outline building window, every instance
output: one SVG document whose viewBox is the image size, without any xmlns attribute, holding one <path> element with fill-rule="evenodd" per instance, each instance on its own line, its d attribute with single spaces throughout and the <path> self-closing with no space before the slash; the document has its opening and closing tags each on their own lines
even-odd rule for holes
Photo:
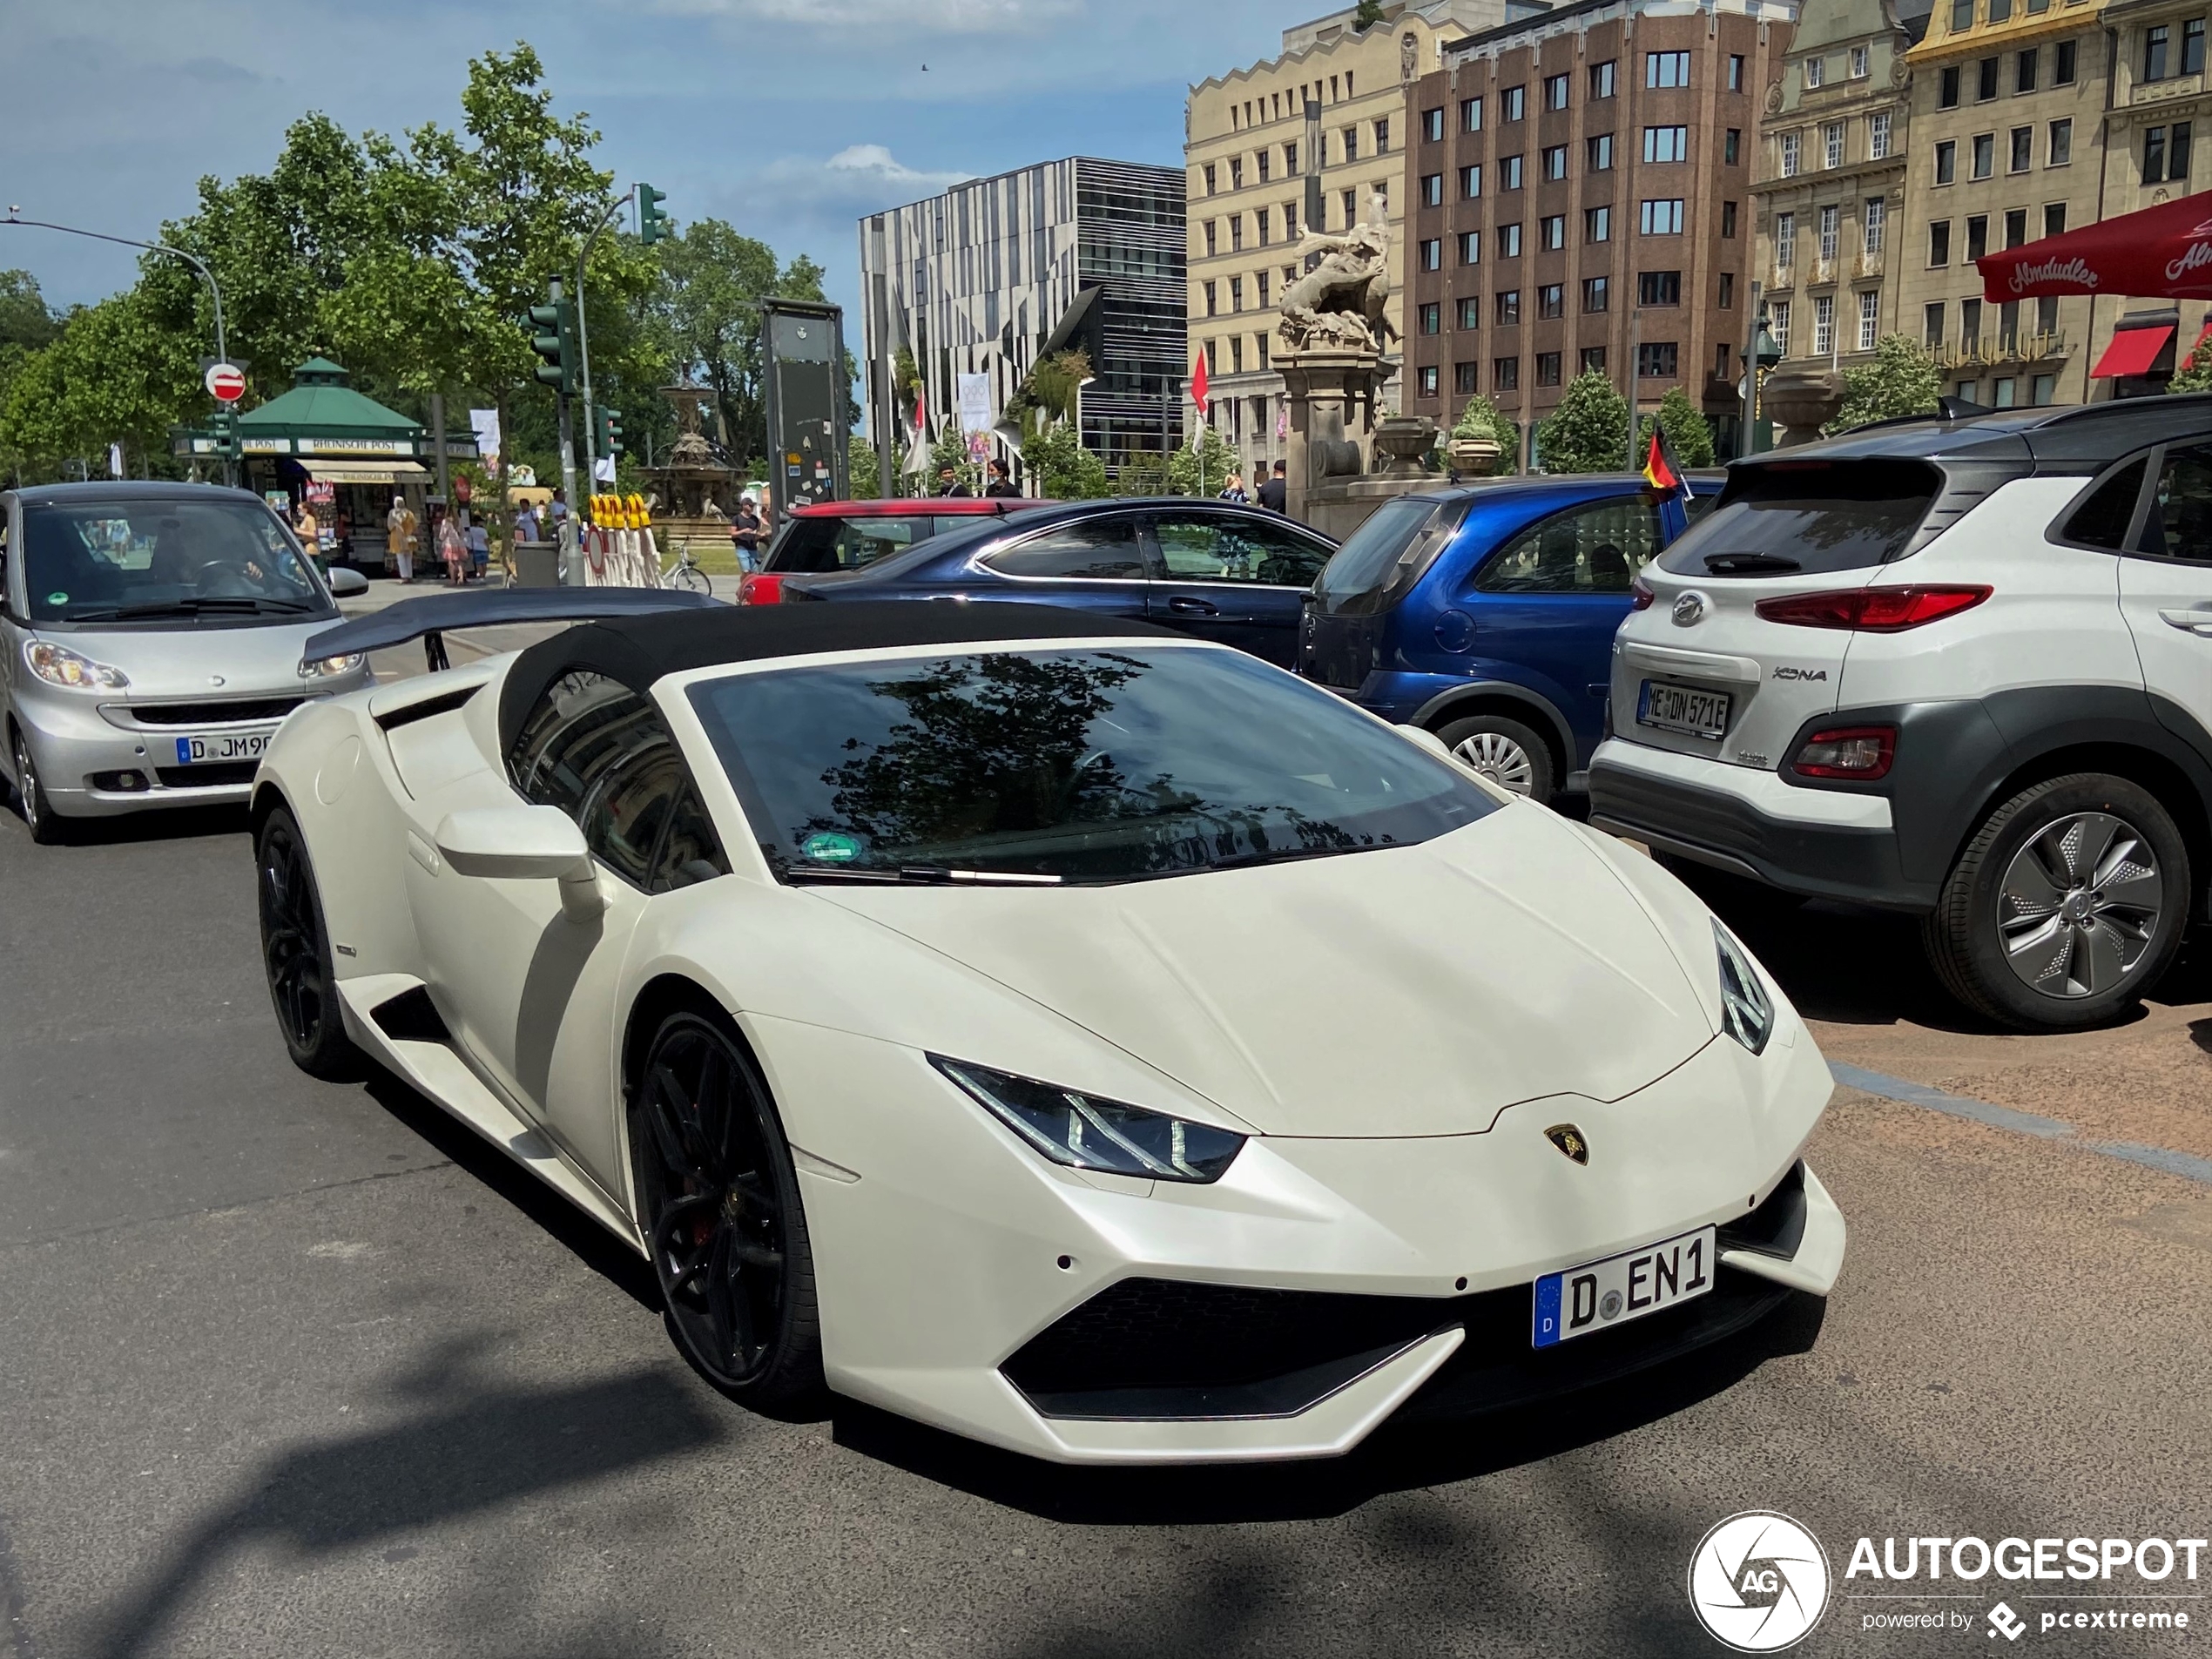
<svg viewBox="0 0 2212 1659">
<path fill-rule="evenodd" d="M 1271 213 L 1270 209 L 1263 207 L 1256 211 L 1255 219 L 1257 226 L 1258 245 L 1263 247 L 1270 246 Z"/>
<path fill-rule="evenodd" d="M 1561 384 L 1561 354 L 1557 351 L 1536 353 L 1534 360 L 1536 384 L 1541 387 L 1554 387 Z"/>
<path fill-rule="evenodd" d="M 1885 233 L 1886 199 L 1875 197 L 1865 199 L 1862 223 L 1862 250 L 1869 255 L 1883 252 Z"/>
<path fill-rule="evenodd" d="M 2054 86 L 2074 84 L 2075 80 L 2077 49 L 2077 42 L 2071 40 L 2059 42 L 2054 48 L 2054 70 L 2052 83 Z"/>
<path fill-rule="evenodd" d="M 1496 324 L 1501 327 L 1517 326 L 1521 320 L 1521 298 L 1519 289 L 1509 289 L 1498 292 L 1494 297 L 1494 317 Z"/>
<path fill-rule="evenodd" d="M 2039 51 L 2033 47 L 2020 51 L 2016 56 L 2015 93 L 2020 94 L 2031 93 L 2036 90 L 2039 65 Z"/>
<path fill-rule="evenodd" d="M 1444 176 L 1440 173 L 1423 175 L 1420 185 L 1420 203 L 1426 206 L 1440 206 L 1444 200 Z"/>
<path fill-rule="evenodd" d="M 2054 119 L 2049 123 L 2047 165 L 2054 167 L 2071 165 L 2071 118 Z"/>
<path fill-rule="evenodd" d="M 1932 350 L 1943 344 L 1946 307 L 1942 301 L 1927 303 L 1924 307 L 1924 345 Z"/>
<path fill-rule="evenodd" d="M 1716 304 L 1719 309 L 1732 309 L 1735 288 L 1735 275 L 1731 273 L 1723 273 L 1718 276 Z"/>
<path fill-rule="evenodd" d="M 1996 98 L 1998 91 L 2000 60 L 1996 56 L 1979 60 L 1977 65 L 1977 102 Z"/>
<path fill-rule="evenodd" d="M 1637 373 L 1639 379 L 1674 379 L 1678 377 L 1678 348 L 1676 341 L 1644 342 L 1638 347 Z"/>
<path fill-rule="evenodd" d="M 1460 196 L 1465 199 L 1475 199 L 1480 197 L 1482 170 L 1480 165 L 1470 165 L 1460 168 Z"/>
<path fill-rule="evenodd" d="M 1480 96 L 1461 100 L 1460 106 L 1462 131 L 1472 133 L 1481 132 L 1483 125 L 1483 100 Z"/>
<path fill-rule="evenodd" d="M 1435 365 L 1422 365 L 1419 370 L 1419 395 L 1425 398 L 1433 398 L 1439 395 L 1440 368 Z"/>
<path fill-rule="evenodd" d="M 1929 226 L 1927 266 L 1931 268 L 1946 268 L 1951 261 L 1951 223 L 1947 220 L 1932 222 Z"/>
<path fill-rule="evenodd" d="M 1232 314 L 1239 312 L 1244 308 L 1244 285 L 1242 277 L 1232 277 L 1228 280 L 1230 309 Z"/>
<path fill-rule="evenodd" d="M 1774 241 L 1776 266 L 1781 271 L 1788 271 L 1794 266 L 1795 215 L 1791 212 L 1781 212 L 1776 216 Z"/>
<path fill-rule="evenodd" d="M 1244 246 L 1244 216 L 1240 213 L 1229 217 L 1231 252 L 1241 251 Z"/>
<path fill-rule="evenodd" d="M 2005 216 L 2005 247 L 2008 250 L 2020 246 L 2027 240 L 2027 213 L 2026 209 L 2008 210 Z"/>
<path fill-rule="evenodd" d="M 1209 163 L 1203 168 L 1205 193 L 1210 196 L 1217 193 L 1217 165 Z"/>
<path fill-rule="evenodd" d="M 1791 354 L 1791 327 L 1792 310 L 1791 302 L 1785 300 L 1770 302 L 1768 308 L 1768 329 L 1785 358 Z"/>
<path fill-rule="evenodd" d="M 1217 221 L 1210 219 L 1204 222 L 1204 229 L 1206 256 L 1212 257 L 1217 253 Z"/>
<path fill-rule="evenodd" d="M 1501 171 L 1501 188 L 1508 192 L 1523 188 L 1523 156 L 1516 154 L 1501 158 L 1500 164 Z"/>
<path fill-rule="evenodd" d="M 1844 125 L 1841 122 L 1827 124 L 1824 128 L 1824 152 L 1825 168 L 1833 169 L 1841 166 L 1844 158 Z"/>
<path fill-rule="evenodd" d="M 1851 47 L 1849 57 L 1849 73 L 1851 79 L 1863 79 L 1868 78 L 1870 71 L 1870 55 L 1868 48 L 1863 44 Z"/>
<path fill-rule="evenodd" d="M 1209 317 L 1217 315 L 1217 293 L 1216 280 L 1208 280 L 1204 283 L 1204 314 Z"/>
<path fill-rule="evenodd" d="M 1824 57 L 1816 56 L 1805 58 L 1802 64 L 1803 80 L 1805 89 L 1811 90 L 1819 88 L 1824 84 Z"/>
<path fill-rule="evenodd" d="M 1988 222 L 1986 215 L 1973 215 L 1966 219 L 1966 258 L 1970 262 L 1978 260 L 1987 253 L 1987 231 Z"/>
<path fill-rule="evenodd" d="M 1878 111 L 1869 117 L 1868 127 L 1869 158 L 1882 159 L 1888 158 L 1891 152 L 1892 116 L 1890 111 Z"/>
<path fill-rule="evenodd" d="M 1285 203 L 1282 211 L 1285 240 L 1296 240 L 1298 235 L 1298 208 L 1294 203 Z"/>
<path fill-rule="evenodd" d="M 2018 173 L 2028 171 L 2032 164 L 2033 127 L 2020 126 L 2010 130 L 2008 137 L 2008 172 Z"/>
<path fill-rule="evenodd" d="M 1580 354 L 1579 368 L 1581 372 L 1587 373 L 1594 372 L 1602 374 L 1606 370 L 1606 348 L 1601 346 L 1583 347 Z"/>
<path fill-rule="evenodd" d="M 1737 233 L 1737 204 L 1732 200 L 1725 200 L 1722 205 L 1722 235 L 1723 239 L 1734 239 Z"/>
<path fill-rule="evenodd" d="M 1258 182 L 1264 184 L 1270 182 L 1271 153 L 1264 146 L 1256 152 L 1257 172 Z"/>
<path fill-rule="evenodd" d="M 1581 309 L 1586 314 L 1604 314 L 1609 308 L 1609 290 L 1608 279 L 1603 276 L 1583 279 L 1581 286 Z"/>
<path fill-rule="evenodd" d="M 1977 297 L 1961 300 L 1959 336 L 1961 346 L 1971 347 L 1980 339 L 1983 301 Z"/>
<path fill-rule="evenodd" d="M 1879 290 L 1869 290 L 1858 293 L 1858 349 L 1863 352 L 1874 350 L 1878 336 Z"/>
<path fill-rule="evenodd" d="M 1972 27 L 1974 10 L 1973 0 L 1952 0 L 1951 14 L 1951 33 L 1963 32 Z"/>
<path fill-rule="evenodd" d="M 1648 88 L 1672 88 L 1687 87 L 1690 83 L 1690 53 L 1687 51 L 1665 51 L 1646 53 L 1646 84 Z"/>
<path fill-rule="evenodd" d="M 1782 134 L 1779 140 L 1779 165 L 1780 175 L 1784 178 L 1796 177 L 1801 170 L 1801 153 L 1802 134 L 1791 130 Z"/>
<path fill-rule="evenodd" d="M 1297 176 L 1298 170 L 1298 148 L 1295 141 L 1283 144 L 1282 150 L 1285 178 Z"/>
<path fill-rule="evenodd" d="M 1519 122 L 1525 117 L 1525 85 L 1517 85 L 1504 90 L 1501 95 L 1501 119 L 1507 122 Z"/>
<path fill-rule="evenodd" d="M 1613 165 L 1613 134 L 1607 133 L 1586 138 L 1586 171 L 1592 172 L 1609 171 Z"/>
<path fill-rule="evenodd" d="M 1743 55 L 1730 55 L 1728 61 L 1727 90 L 1732 92 L 1741 92 L 1745 89 L 1746 59 Z"/>
<path fill-rule="evenodd" d="M 1957 145 L 1955 140 L 1942 140 L 1934 146 L 1934 183 L 1939 185 L 1949 185 L 1954 181 Z"/>
<path fill-rule="evenodd" d="M 2206 19 L 2195 17 L 2183 24 L 2183 37 L 2180 72 L 2184 75 L 2200 74 L 2204 67 Z"/>
<path fill-rule="evenodd" d="M 1640 232 L 1645 235 L 1666 235 L 1681 234 L 1683 228 L 1684 203 L 1683 199 L 1643 199 L 1640 206 Z"/>
<path fill-rule="evenodd" d="M 2144 134 L 2142 179 L 2146 185 L 2166 181 L 2182 182 L 2188 179 L 2190 163 L 2192 123 L 2176 122 L 2170 128 L 2150 128 Z"/>
<path fill-rule="evenodd" d="M 1457 238 L 1459 264 L 1463 266 L 1480 264 L 1480 233 L 1477 229 L 1460 232 Z"/>
<path fill-rule="evenodd" d="M 1503 259 L 1516 259 L 1521 256 L 1521 225 L 1518 221 L 1495 227 L 1499 256 Z"/>
<path fill-rule="evenodd" d="M 1740 151 L 1741 129 L 1729 128 L 1724 131 L 1723 152 L 1723 165 L 1735 165 L 1739 163 Z"/>
<path fill-rule="evenodd" d="M 1585 209 L 1585 242 L 1594 244 L 1609 241 L 1609 206 Z"/>
<path fill-rule="evenodd" d="M 1680 271 L 1644 271 L 1638 274 L 1638 304 L 1650 307 L 1670 307 L 1679 306 L 1681 300 L 1682 279 Z"/>
<path fill-rule="evenodd" d="M 1543 177 L 1548 181 L 1560 181 L 1568 178 L 1568 146 L 1562 145 L 1546 147 L 1541 152 L 1541 164 Z"/>
<path fill-rule="evenodd" d="M 1976 179 L 1986 179 L 1993 174 L 1994 133 L 1975 134 L 1972 140 L 1972 177 Z"/>
<path fill-rule="evenodd" d="M 1814 320 L 1812 353 L 1815 356 L 1828 356 L 1834 348 L 1834 300 L 1831 295 L 1816 296 L 1813 300 Z"/>
<path fill-rule="evenodd" d="M 1270 273 L 1263 271 L 1257 274 L 1256 280 L 1258 307 L 1264 311 L 1268 308 L 1270 301 Z"/>
<path fill-rule="evenodd" d="M 1481 320 L 1481 301 L 1480 296 L 1462 296 L 1458 302 L 1457 328 L 1465 331 L 1479 330 Z"/>
<path fill-rule="evenodd" d="M 1819 259 L 1823 264 L 1831 264 L 1837 259 L 1839 245 L 1840 207 L 1833 205 L 1823 206 L 1818 210 L 1817 228 Z"/>
<path fill-rule="evenodd" d="M 1957 107 L 1960 101 L 1960 83 L 1961 72 L 1959 66 L 1954 65 L 1942 69 L 1939 78 L 1939 109 L 1950 109 Z"/>
<path fill-rule="evenodd" d="M 1568 108 L 1569 94 L 1569 77 L 1564 73 L 1546 78 L 1544 84 L 1544 105 L 1547 110 L 1561 111 Z"/>
<path fill-rule="evenodd" d="M 1389 153 L 1390 145 L 1391 123 L 1388 118 L 1380 118 L 1373 121 L 1375 152 L 1378 156 Z"/>
<path fill-rule="evenodd" d="M 1271 369 L 1271 355 L 1270 337 L 1264 334 L 1254 336 L 1258 367 L 1263 373 Z M 1264 400 L 1256 401 L 1264 411 Z"/>
<path fill-rule="evenodd" d="M 2033 375 L 2031 381 L 2031 401 L 2037 406 L 2047 406 L 2054 401 L 2056 375 L 2048 374 Z"/>
<path fill-rule="evenodd" d="M 1440 142 L 1444 137 L 1445 114 L 1443 108 L 1440 106 L 1422 111 L 1420 117 L 1421 136 L 1425 142 Z"/>
<path fill-rule="evenodd" d="M 1420 268 L 1426 271 L 1439 271 L 1442 266 L 1442 239 L 1426 239 L 1420 243 Z"/>
<path fill-rule="evenodd" d="M 2141 79 L 2150 82 L 2165 78 L 2168 76 L 2168 64 L 2171 29 L 2164 24 L 2147 28 L 2143 39 Z"/>
<path fill-rule="evenodd" d="M 1497 392 L 1507 392 L 1517 391 L 1519 387 L 1519 361 L 1517 357 L 1494 358 L 1493 363 L 1493 389 Z"/>
<path fill-rule="evenodd" d="M 2043 234 L 2047 237 L 2063 233 L 2067 225 L 2067 206 L 2063 203 L 2047 204 L 2044 209 Z"/>
<path fill-rule="evenodd" d="M 1683 125 L 1648 126 L 1643 129 L 1643 159 L 1646 163 L 1678 162 L 1687 161 L 1687 127 Z"/>
<path fill-rule="evenodd" d="M 1229 185 L 1232 192 L 1242 190 L 1244 184 L 1244 165 L 1241 158 L 1234 158 L 1229 163 Z"/>
<path fill-rule="evenodd" d="M 1345 226 L 1348 229 L 1358 222 L 1358 193 L 1356 189 L 1345 189 L 1341 193 Z"/>
<path fill-rule="evenodd" d="M 2054 296 L 2040 297 L 2037 302 L 2038 311 L 2037 327 L 2039 333 L 2047 336 L 2056 332 L 2059 320 L 2059 300 Z"/>
<path fill-rule="evenodd" d="M 1358 128 L 1351 126 L 1343 129 L 1341 134 L 1342 160 L 1348 165 L 1358 160 L 1359 152 Z"/>
<path fill-rule="evenodd" d="M 1473 396 L 1478 389 L 1478 365 L 1474 361 L 1454 362 L 1454 394 L 1462 396 Z"/>
<path fill-rule="evenodd" d="M 1541 251 L 1560 251 L 1565 247 L 1565 215 L 1543 216 L 1539 221 L 1539 245 Z"/>
<path fill-rule="evenodd" d="M 1592 99 L 1610 98 L 1615 95 L 1617 60 L 1607 60 L 1590 66 L 1588 71 L 1588 94 Z"/>
<path fill-rule="evenodd" d="M 1231 370 L 1232 374 L 1241 374 L 1244 368 L 1244 340 L 1242 336 L 1231 336 L 1230 340 L 1231 357 Z"/>
<path fill-rule="evenodd" d="M 1563 284 L 1549 284 L 1539 287 L 1539 320 L 1557 320 L 1563 317 Z"/>
</svg>

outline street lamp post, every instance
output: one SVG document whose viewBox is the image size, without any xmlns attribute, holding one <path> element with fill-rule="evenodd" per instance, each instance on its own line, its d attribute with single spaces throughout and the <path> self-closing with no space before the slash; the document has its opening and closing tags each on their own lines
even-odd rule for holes
<svg viewBox="0 0 2212 1659">
<path fill-rule="evenodd" d="M 196 255 L 168 245 L 145 242 L 51 222 L 22 219 L 18 206 L 10 205 L 7 218 L 0 223 L 44 229 L 169 255 L 187 263 L 208 287 L 212 307 L 217 359 L 228 362 L 225 323 L 219 287 L 209 266 Z M 234 462 L 226 455 L 224 465 L 226 485 L 236 483 Z"/>
<path fill-rule="evenodd" d="M 634 185 L 630 191 L 609 202 L 597 225 L 584 239 L 578 259 L 576 304 L 586 468 L 586 495 L 596 493 L 596 434 L 593 396 L 589 354 L 584 281 L 586 266 L 592 246 L 613 221 L 617 213 L 634 199 L 637 188 Z M 577 509 L 577 502 L 570 502 L 571 513 Z"/>
</svg>

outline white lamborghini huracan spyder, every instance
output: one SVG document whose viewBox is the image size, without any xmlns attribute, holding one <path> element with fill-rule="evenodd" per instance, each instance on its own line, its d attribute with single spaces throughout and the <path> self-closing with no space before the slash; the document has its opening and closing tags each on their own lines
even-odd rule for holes
<svg viewBox="0 0 2212 1659">
<path fill-rule="evenodd" d="M 253 792 L 266 963 L 284 1039 L 302 1068 L 334 1077 L 374 1055 L 651 1258 L 681 1351 L 732 1398 L 772 1406 L 827 1388 L 1014 1450 L 1069 1462 L 1196 1461 L 1342 1453 L 1395 1412 L 1479 1410 L 1577 1388 L 1738 1333 L 1795 1293 L 1825 1296 L 1841 1264 L 1844 1222 L 1800 1155 L 1831 1090 L 1825 1064 L 1791 1005 L 1696 897 L 1635 850 L 1487 786 L 1434 745 L 1244 654 L 1151 628 L 1044 606 L 897 603 L 677 610 L 580 624 L 521 653 L 302 706 L 270 745 Z"/>
</svg>

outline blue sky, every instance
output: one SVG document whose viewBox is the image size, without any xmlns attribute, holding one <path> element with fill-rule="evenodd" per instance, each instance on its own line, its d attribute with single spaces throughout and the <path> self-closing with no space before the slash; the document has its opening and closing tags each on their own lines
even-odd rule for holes
<svg viewBox="0 0 2212 1659">
<path fill-rule="evenodd" d="M 644 178 L 664 191 L 678 219 L 718 215 L 788 254 L 806 252 L 827 268 L 833 299 L 856 307 L 856 217 L 934 192 L 948 182 L 1074 153 L 1177 164 L 1185 89 L 1193 81 L 1273 54 L 1283 26 L 1328 10 L 1244 0 L 601 0 L 597 3 L 390 0 L 0 0 L 0 39 L 7 42 L 0 205 L 19 204 L 24 214 L 142 239 L 192 206 L 199 176 L 266 170 L 293 118 L 319 108 L 354 132 L 457 121 L 468 57 L 527 37 L 541 54 L 562 108 L 588 111 L 604 136 L 599 158 L 624 183 Z M 133 255 L 78 239 L 0 226 L 0 266 L 30 268 L 55 302 L 90 301 L 129 284 Z"/>
</svg>

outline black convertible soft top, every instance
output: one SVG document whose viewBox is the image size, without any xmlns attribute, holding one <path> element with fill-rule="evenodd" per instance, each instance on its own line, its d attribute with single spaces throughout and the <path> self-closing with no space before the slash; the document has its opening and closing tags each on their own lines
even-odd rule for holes
<svg viewBox="0 0 2212 1659">
<path fill-rule="evenodd" d="M 521 652 L 502 686 L 499 722 L 503 749 L 511 749 L 524 718 L 549 685 L 572 671 L 589 670 L 606 675 L 642 693 L 667 675 L 702 667 L 837 652 L 940 645 L 976 645 L 1007 640 L 1113 637 L 1183 638 L 1152 624 L 1037 604 L 911 601 L 871 601 L 664 611 L 598 621 L 570 628 Z"/>
</svg>

